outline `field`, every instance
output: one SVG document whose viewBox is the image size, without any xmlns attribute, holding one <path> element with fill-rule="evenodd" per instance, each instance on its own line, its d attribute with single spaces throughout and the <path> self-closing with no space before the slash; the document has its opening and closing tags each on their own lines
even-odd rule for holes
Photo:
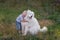
<svg viewBox="0 0 60 40">
<path fill-rule="evenodd" d="M 54 6 L 52 5 L 51 7 L 50 5 L 47 5 L 49 3 L 45 2 L 45 6 L 44 6 L 44 4 L 42 6 L 41 5 L 39 6 L 39 2 L 37 1 L 37 4 L 34 4 L 34 2 L 32 3 L 32 6 L 29 6 L 29 9 L 30 9 L 35 12 L 35 16 L 38 19 L 38 21 L 42 29 L 43 26 L 47 26 L 48 27 L 48 32 L 43 34 L 43 33 L 38 33 L 38 35 L 34 35 L 33 37 L 32 35 L 28 35 L 24 37 L 21 37 L 20 35 L 18 35 L 18 33 L 16 32 L 16 28 L 15 27 L 17 26 L 15 25 L 16 18 L 18 15 L 21 14 L 24 10 L 27 9 L 28 6 L 27 6 L 27 4 L 24 4 L 25 2 L 23 4 L 22 3 L 21 4 L 17 4 L 15 5 L 15 4 L 13 4 L 13 2 L 11 4 L 6 2 L 6 3 L 0 3 L 0 40 L 60 40 L 60 14 L 59 14 L 60 13 L 60 7 L 58 3 L 58 7 L 56 3 L 56 6 Z M 35 1 L 36 2 L 36 1 Z M 44 7 L 45 7 L 45 8 Z M 55 8 L 54 8 L 55 7 Z"/>
</svg>

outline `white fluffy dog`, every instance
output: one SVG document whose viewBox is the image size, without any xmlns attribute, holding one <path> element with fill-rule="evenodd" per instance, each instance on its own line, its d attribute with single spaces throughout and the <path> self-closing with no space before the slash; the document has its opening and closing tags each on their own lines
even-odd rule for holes
<svg viewBox="0 0 60 40">
<path fill-rule="evenodd" d="M 30 10 L 27 11 L 27 17 L 26 15 L 25 20 L 29 21 L 27 22 L 22 22 L 22 29 L 23 35 L 26 35 L 28 32 L 33 35 L 38 33 L 39 32 L 46 32 L 47 31 L 47 27 L 45 27 L 45 26 L 41 29 L 39 24 L 37 20 L 34 16 L 34 12 L 33 12 Z"/>
</svg>

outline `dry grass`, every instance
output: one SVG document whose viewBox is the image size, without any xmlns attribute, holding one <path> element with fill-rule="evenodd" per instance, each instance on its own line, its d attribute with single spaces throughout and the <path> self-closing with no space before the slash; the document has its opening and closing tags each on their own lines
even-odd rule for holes
<svg viewBox="0 0 60 40">
<path fill-rule="evenodd" d="M 16 30 L 15 26 L 16 27 L 15 23 L 10 23 L 12 24 L 5 23 L 7 24 L 2 23 L 1 25 L 0 23 L 0 33 L 2 33 L 2 37 L 5 38 L 10 38 L 11 39 L 12 37 L 12 40 L 17 40 L 21 39 L 22 40 L 26 40 L 30 39 L 29 36 L 23 37 L 19 37 L 19 36 L 16 31 Z M 38 33 L 37 38 L 40 40 L 44 40 L 42 39 L 49 40 L 50 35 L 48 33 L 42 34 L 44 33 Z M 45 26 L 53 25 L 54 24 L 53 21 L 49 20 L 40 20 L 39 22 L 42 27 Z M 33 36 L 31 39 L 32 40 Z M 44 37 L 45 37 L 45 38 L 44 39 Z"/>
<path fill-rule="evenodd" d="M 39 23 L 41 27 L 45 26 L 49 26 L 54 24 L 54 21 L 50 20 L 45 20 L 43 19 L 39 21 Z"/>
</svg>

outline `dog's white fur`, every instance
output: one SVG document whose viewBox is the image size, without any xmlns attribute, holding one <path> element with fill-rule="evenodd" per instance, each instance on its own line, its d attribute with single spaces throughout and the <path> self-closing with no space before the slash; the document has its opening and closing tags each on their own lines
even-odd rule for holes
<svg viewBox="0 0 60 40">
<path fill-rule="evenodd" d="M 27 14 L 25 18 L 25 20 L 29 21 L 27 22 L 21 22 L 22 24 L 22 29 L 23 35 L 26 35 L 28 32 L 33 35 L 38 33 L 39 32 L 46 32 L 47 31 L 47 27 L 45 27 L 45 26 L 41 29 L 39 24 L 37 20 L 34 16 L 34 12 L 33 12 L 29 10 L 28 9 Z M 32 15 L 32 18 L 30 19 L 29 20 L 29 15 Z"/>
</svg>

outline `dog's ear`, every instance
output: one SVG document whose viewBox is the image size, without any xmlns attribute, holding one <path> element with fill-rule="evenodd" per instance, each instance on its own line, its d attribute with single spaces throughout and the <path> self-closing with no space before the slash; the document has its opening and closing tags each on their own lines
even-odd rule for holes
<svg viewBox="0 0 60 40">
<path fill-rule="evenodd" d="M 32 17 L 34 17 L 35 13 L 34 15 L 34 12 L 31 13 L 33 13 Z"/>
</svg>

